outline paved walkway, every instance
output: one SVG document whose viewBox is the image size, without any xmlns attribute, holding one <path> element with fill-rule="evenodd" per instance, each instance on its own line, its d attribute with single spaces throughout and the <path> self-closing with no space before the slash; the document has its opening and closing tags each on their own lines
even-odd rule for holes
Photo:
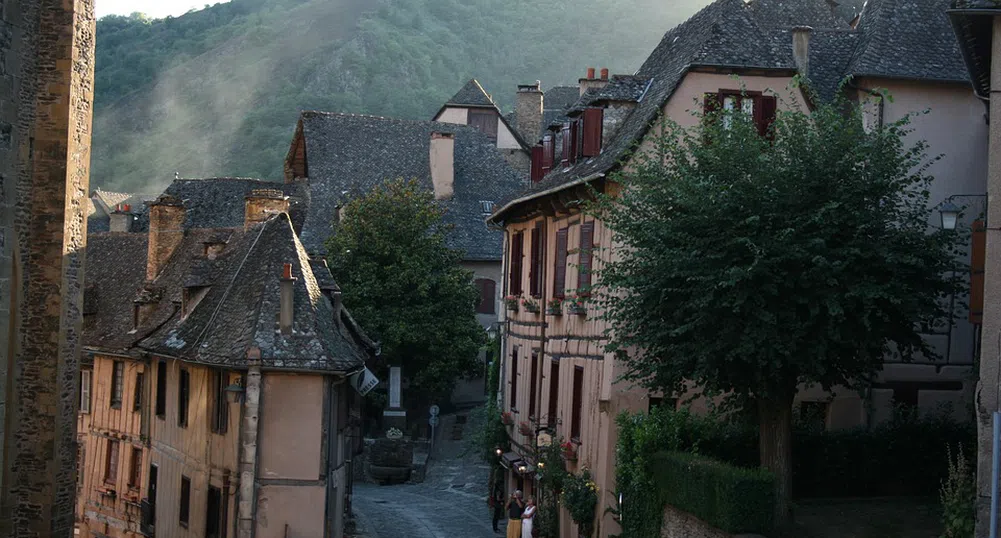
<svg viewBox="0 0 1001 538">
<path fill-rule="evenodd" d="M 461 413 L 469 418 L 462 428 L 462 440 L 453 440 L 452 436 L 456 415 L 443 416 L 439 435 L 425 481 L 420 484 L 405 484 L 390 486 L 356 483 L 352 502 L 359 533 L 366 538 L 482 538 L 500 536 L 492 531 L 490 510 L 486 503 L 489 466 L 481 460 L 472 448 L 474 434 L 479 427 L 477 411 Z M 501 521 L 501 533 L 505 529 Z"/>
</svg>

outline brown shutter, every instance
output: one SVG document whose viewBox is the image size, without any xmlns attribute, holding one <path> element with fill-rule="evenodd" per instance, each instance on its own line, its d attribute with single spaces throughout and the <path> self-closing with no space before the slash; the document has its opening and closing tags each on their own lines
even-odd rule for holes
<svg viewBox="0 0 1001 538">
<path fill-rule="evenodd" d="M 475 279 L 476 286 L 481 298 L 477 306 L 476 312 L 480 314 L 495 314 L 495 302 L 496 285 L 494 281 L 490 279 L 481 279 Z"/>
<path fill-rule="evenodd" d="M 509 405 L 509 409 L 513 410 L 517 410 L 517 393 L 518 371 L 518 351 L 517 348 L 512 351 L 511 372 L 510 388 Z"/>
<path fill-rule="evenodd" d="M 978 325 L 982 323 L 984 304 L 984 280 L 986 245 L 986 236 L 984 222 L 978 219 L 972 226 L 973 230 L 971 241 L 971 260 L 970 269 L 971 273 L 969 305 L 969 322 Z"/>
<path fill-rule="evenodd" d="M 570 438 L 579 440 L 581 436 L 582 402 L 583 381 L 584 371 L 583 367 L 578 366 L 574 368 L 573 379 L 573 391 L 571 433 Z"/>
<path fill-rule="evenodd" d="M 593 245 L 594 221 L 581 224 L 580 232 L 580 239 L 578 269 L 578 294 L 585 296 L 590 295 L 589 289 L 592 283 L 591 274 L 593 255 Z"/>
<path fill-rule="evenodd" d="M 536 145 L 531 148 L 531 182 L 534 183 L 541 181 L 545 174 L 543 167 L 543 154 L 544 150 L 541 145 Z"/>
<path fill-rule="evenodd" d="M 562 153 L 561 164 L 565 166 L 570 162 L 572 153 L 571 122 L 564 122 L 561 133 L 562 143 Z"/>
<path fill-rule="evenodd" d="M 773 135 L 768 131 L 775 119 L 777 108 L 777 99 L 773 96 L 762 96 L 756 100 L 754 109 L 755 113 L 755 120 L 760 135 L 772 139 Z"/>
<path fill-rule="evenodd" d="M 559 298 L 565 298 L 566 278 L 566 270 L 568 243 L 568 229 L 564 228 L 557 232 L 556 241 L 556 251 L 554 273 L 554 285 L 553 296 Z"/>
<path fill-rule="evenodd" d="M 580 153 L 579 121 L 574 121 L 569 124 L 569 134 L 570 138 L 569 153 L 569 159 L 570 163 L 575 163 Z"/>
<path fill-rule="evenodd" d="M 105 478 L 105 482 L 112 484 L 116 483 L 119 454 L 119 441 L 109 439 L 107 443 Z"/>
<path fill-rule="evenodd" d="M 556 426 L 558 413 L 559 393 L 559 364 L 558 360 L 554 360 L 551 365 L 549 398 L 547 423 L 551 428 Z"/>
<path fill-rule="evenodd" d="M 522 280 L 522 276 L 521 272 L 522 268 L 523 244 L 523 232 L 516 232 L 512 237 L 510 267 L 510 272 L 509 291 L 511 295 L 519 295 L 522 291 L 521 284 Z"/>
<path fill-rule="evenodd" d="M 467 116 L 467 123 L 494 139 L 497 139 L 497 132 L 498 128 L 497 115 L 494 110 L 488 110 L 468 109 Z"/>
<path fill-rule="evenodd" d="M 529 293 L 533 296 L 538 296 L 539 283 L 541 280 L 538 268 L 538 262 L 540 235 L 540 228 L 537 226 L 531 230 L 530 239 L 530 261 L 529 274 L 530 286 Z"/>
<path fill-rule="evenodd" d="M 531 356 L 531 370 L 530 391 L 529 413 L 529 417 L 534 419 L 536 416 L 536 410 L 537 402 L 536 404 L 538 377 L 538 368 L 539 356 L 537 352 L 533 352 Z"/>
<path fill-rule="evenodd" d="M 586 108 L 583 113 L 583 140 L 582 155 L 588 157 L 596 156 L 601 152 L 603 113 L 603 108 Z"/>
<path fill-rule="evenodd" d="M 542 164 L 543 174 L 547 173 L 551 170 L 553 162 L 553 136 L 550 134 L 546 134 L 543 139 L 543 153 Z"/>
</svg>

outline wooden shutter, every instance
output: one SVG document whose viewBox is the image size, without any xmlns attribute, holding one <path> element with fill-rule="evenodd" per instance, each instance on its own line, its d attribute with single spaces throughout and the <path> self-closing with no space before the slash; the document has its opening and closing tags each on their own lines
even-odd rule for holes
<svg viewBox="0 0 1001 538">
<path fill-rule="evenodd" d="M 554 360 L 551 364 L 549 397 L 548 406 L 548 413 L 547 422 L 550 427 L 555 427 L 557 422 L 559 397 L 559 364 L 558 360 Z"/>
<path fill-rule="evenodd" d="M 165 361 L 159 361 L 157 365 L 157 384 L 156 405 L 155 414 L 160 417 L 164 417 L 166 412 L 166 394 L 167 370 Z"/>
<path fill-rule="evenodd" d="M 496 111 L 490 110 L 468 109 L 467 117 L 467 121 L 469 125 L 474 127 L 494 139 L 497 139 L 498 123 Z"/>
<path fill-rule="evenodd" d="M 117 473 L 119 454 L 119 441 L 108 439 L 106 458 L 105 479 L 105 483 L 114 484 L 117 477 Z"/>
<path fill-rule="evenodd" d="M 133 447 L 132 450 L 130 463 L 129 486 L 135 489 L 138 489 L 141 483 L 142 448 Z"/>
<path fill-rule="evenodd" d="M 531 356 L 531 370 L 530 391 L 529 413 L 529 417 L 533 419 L 536 417 L 536 405 L 538 377 L 538 367 L 539 357 L 538 352 L 533 352 Z"/>
<path fill-rule="evenodd" d="M 511 254 L 509 274 L 509 293 L 512 295 L 519 295 L 522 291 L 522 269 L 523 247 L 523 232 L 512 233 L 512 242 L 510 250 Z"/>
<path fill-rule="evenodd" d="M 544 240 L 542 223 L 538 222 L 531 232 L 530 271 L 530 294 L 534 297 L 541 297 L 543 289 L 544 257 Z"/>
<path fill-rule="evenodd" d="M 133 411 L 136 412 L 140 411 L 143 403 L 143 396 L 144 374 L 140 372 L 135 375 L 135 382 L 133 398 Z"/>
<path fill-rule="evenodd" d="M 972 224 L 971 253 L 970 275 L 969 322 L 978 325 L 982 323 L 984 304 L 984 277 L 986 253 L 986 232 L 983 220 L 977 220 Z"/>
<path fill-rule="evenodd" d="M 190 388 L 190 379 L 189 372 L 185 369 L 181 369 L 180 372 L 178 387 L 178 425 L 182 427 L 186 427 L 188 423 L 188 408 Z"/>
<path fill-rule="evenodd" d="M 573 379 L 573 393 L 572 410 L 571 433 L 570 438 L 579 440 L 581 436 L 582 402 L 583 381 L 584 371 L 583 367 L 578 366 L 574 368 Z"/>
<path fill-rule="evenodd" d="M 569 161 L 571 164 L 576 162 L 580 152 L 579 121 L 574 121 L 569 124 L 569 132 L 568 132 L 570 140 L 569 145 Z"/>
<path fill-rule="evenodd" d="M 490 279 L 481 279 L 475 279 L 475 283 L 480 295 L 480 300 L 477 306 L 476 312 L 480 314 L 495 314 L 495 298 L 496 286 L 494 281 Z"/>
<path fill-rule="evenodd" d="M 580 239 L 578 263 L 578 294 L 586 296 L 590 294 L 589 290 L 592 283 L 591 273 L 593 257 L 593 245 L 594 221 L 583 223 L 580 228 Z"/>
<path fill-rule="evenodd" d="M 546 134 L 543 139 L 543 155 L 542 162 L 543 176 L 552 169 L 554 155 L 553 150 L 554 145 L 553 142 L 553 136 L 550 134 Z"/>
<path fill-rule="evenodd" d="M 122 403 L 124 372 L 124 363 L 121 361 L 113 361 L 112 381 L 110 407 L 117 409 L 120 408 Z"/>
<path fill-rule="evenodd" d="M 561 134 L 562 148 L 561 164 L 565 166 L 570 163 L 572 152 L 571 123 L 566 121 L 563 125 Z"/>
<path fill-rule="evenodd" d="M 775 119 L 777 108 L 777 99 L 773 96 L 761 96 L 755 103 L 754 112 L 755 122 L 760 135 L 769 139 L 773 139 L 773 134 L 768 131 Z"/>
<path fill-rule="evenodd" d="M 518 371 L 518 351 L 516 347 L 512 352 L 511 369 L 510 391 L 509 400 L 509 409 L 513 410 L 517 410 L 517 393 Z"/>
<path fill-rule="evenodd" d="M 554 273 L 554 283 L 553 296 L 557 298 L 564 298 L 566 286 L 566 272 L 568 241 L 568 228 L 563 228 L 557 232 L 556 239 L 556 251 Z"/>
<path fill-rule="evenodd" d="M 543 162 L 544 148 L 540 145 L 536 145 L 531 148 L 531 182 L 536 183 L 542 180 L 545 174 L 545 171 L 543 167 Z"/>
<path fill-rule="evenodd" d="M 583 113 L 583 140 L 582 155 L 588 157 L 596 156 L 601 152 L 603 119 L 603 108 L 586 108 Z"/>
</svg>

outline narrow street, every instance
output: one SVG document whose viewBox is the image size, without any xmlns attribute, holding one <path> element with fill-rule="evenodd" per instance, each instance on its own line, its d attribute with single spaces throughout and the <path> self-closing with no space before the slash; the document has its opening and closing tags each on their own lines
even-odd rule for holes
<svg viewBox="0 0 1001 538">
<path fill-rule="evenodd" d="M 452 439 L 456 415 L 443 416 L 437 444 L 424 482 L 420 484 L 403 484 L 390 486 L 362 483 L 355 484 L 353 509 L 360 536 L 367 538 L 396 538 L 405 536 L 409 538 L 484 538 L 502 535 L 492 532 L 490 510 L 486 503 L 487 489 L 486 484 L 489 466 L 480 459 L 472 446 L 474 433 L 479 426 L 477 412 L 461 413 L 468 417 L 468 422 L 462 426 L 462 440 Z M 499 530 L 504 531 L 503 520 Z"/>
</svg>

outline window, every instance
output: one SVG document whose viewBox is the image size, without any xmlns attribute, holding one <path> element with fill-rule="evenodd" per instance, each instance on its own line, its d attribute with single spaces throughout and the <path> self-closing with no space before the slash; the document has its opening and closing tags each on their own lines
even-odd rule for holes
<svg viewBox="0 0 1001 538">
<path fill-rule="evenodd" d="M 190 388 L 190 379 L 189 372 L 182 368 L 180 372 L 178 387 L 178 425 L 182 427 L 187 427 L 188 419 L 188 408 Z"/>
<path fill-rule="evenodd" d="M 511 295 L 520 295 L 522 292 L 522 265 L 524 238 L 523 231 L 512 234 L 510 268 L 510 276 L 509 291 Z"/>
<path fill-rule="evenodd" d="M 119 455 L 119 441 L 109 439 L 107 443 L 106 459 L 105 474 L 104 479 L 107 484 L 115 485 L 117 474 Z"/>
<path fill-rule="evenodd" d="M 498 117 L 496 113 L 493 109 L 468 109 L 468 116 L 467 121 L 470 126 L 474 127 L 496 140 L 498 131 Z"/>
<path fill-rule="evenodd" d="M 530 419 L 536 417 L 536 404 L 538 377 L 538 367 L 539 355 L 537 352 L 533 352 L 531 356 L 531 368 L 530 391 L 529 414 Z"/>
<path fill-rule="evenodd" d="M 494 203 L 493 201 L 480 201 L 481 207 L 481 211 L 484 216 L 488 216 L 493 213 Z"/>
<path fill-rule="evenodd" d="M 208 489 L 205 538 L 222 538 L 222 534 L 221 529 L 225 526 L 222 522 L 222 508 L 223 504 L 221 490 L 210 486 Z"/>
<path fill-rule="evenodd" d="M 156 405 L 155 413 L 158 417 L 163 418 L 165 417 L 166 407 L 166 386 L 167 370 L 165 361 L 159 361 L 157 365 L 157 382 Z"/>
<path fill-rule="evenodd" d="M 190 478 L 182 475 L 181 480 L 179 515 L 179 521 L 182 526 L 187 527 L 189 522 L 190 508 Z"/>
<path fill-rule="evenodd" d="M 138 490 L 141 484 L 141 469 L 143 457 L 142 449 L 137 447 L 133 447 L 131 455 L 129 480 L 128 484 L 131 490 L 132 489 Z"/>
<path fill-rule="evenodd" d="M 110 404 L 112 408 L 121 409 L 123 391 L 124 373 L 124 363 L 121 361 L 114 361 L 113 366 Z"/>
<path fill-rule="evenodd" d="M 554 283 L 553 296 L 561 299 L 565 297 L 566 279 L 566 269 L 568 245 L 568 228 L 563 228 L 557 232 L 556 239 L 556 251 L 554 273 Z"/>
<path fill-rule="evenodd" d="M 143 397 L 143 388 L 144 374 L 140 372 L 136 374 L 134 391 L 133 406 L 133 411 L 137 412 L 141 410 Z"/>
<path fill-rule="evenodd" d="M 531 231 L 530 240 L 531 245 L 530 258 L 529 278 L 530 282 L 530 294 L 534 297 L 541 297 L 543 290 L 543 271 L 544 245 L 543 228 L 541 222 L 537 222 L 535 226 Z"/>
<path fill-rule="evenodd" d="M 226 399 L 225 389 L 227 385 L 225 372 L 218 370 L 212 371 L 213 381 L 213 399 L 214 403 L 213 407 L 212 432 L 220 434 L 224 434 L 228 431 L 229 405 Z"/>
<path fill-rule="evenodd" d="M 92 370 L 81 370 L 80 409 L 81 413 L 91 413 Z"/>
<path fill-rule="evenodd" d="M 583 385 L 584 370 L 583 367 L 578 366 L 574 368 L 573 379 L 573 392 L 571 430 L 571 438 L 579 441 L 581 436 L 581 432 Z"/>
<path fill-rule="evenodd" d="M 480 298 L 475 311 L 479 314 L 496 314 L 496 284 L 492 279 L 475 279 L 475 285 L 479 293 Z"/>
<path fill-rule="evenodd" d="M 548 423 L 549 427 L 553 428 L 557 425 L 559 394 L 559 364 L 558 360 L 554 360 L 551 364 L 549 397 L 548 408 Z"/>
<path fill-rule="evenodd" d="M 588 296 L 592 282 L 591 275 L 594 241 L 593 243 L 594 227 L 594 221 L 583 223 L 580 228 L 580 238 L 578 262 L 578 294 L 584 296 Z"/>
<path fill-rule="evenodd" d="M 516 410 L 517 406 L 517 392 L 518 370 L 518 350 L 516 347 L 512 352 L 510 389 L 509 402 L 509 408 L 512 410 Z"/>
<path fill-rule="evenodd" d="M 772 137 L 769 129 L 775 118 L 777 106 L 777 97 L 764 95 L 759 92 L 744 92 L 732 90 L 721 90 L 717 93 L 706 93 L 704 100 L 704 113 L 709 113 L 720 110 L 724 112 L 723 116 L 724 128 L 729 129 L 732 124 L 732 112 L 738 111 L 751 116 L 758 131 L 761 136 Z"/>
<path fill-rule="evenodd" d="M 603 108 L 588 108 L 583 111 L 582 155 L 586 157 L 592 157 L 600 154 L 602 144 L 603 112 Z"/>
</svg>

